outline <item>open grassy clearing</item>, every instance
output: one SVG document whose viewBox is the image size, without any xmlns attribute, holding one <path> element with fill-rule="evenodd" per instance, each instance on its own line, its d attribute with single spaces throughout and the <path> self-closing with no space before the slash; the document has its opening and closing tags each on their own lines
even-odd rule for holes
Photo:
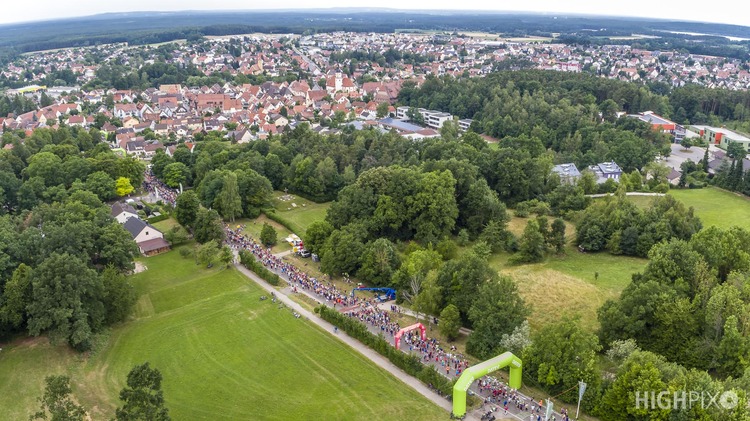
<svg viewBox="0 0 750 421">
<path fill-rule="evenodd" d="M 131 277 L 140 296 L 133 320 L 111 329 L 108 343 L 87 359 L 73 353 L 65 347 L 49 345 L 45 340 L 21 340 L 4 345 L 0 361 L 0 406 L 3 419 L 25 419 L 37 406 L 36 397 L 40 395 L 44 375 L 67 372 L 72 377 L 75 397 L 90 410 L 91 419 L 109 419 L 118 403 L 117 396 L 132 365 L 147 361 L 161 370 L 166 401 L 173 419 L 187 420 L 254 419 L 398 419 L 432 420 L 446 417 L 443 411 L 326 332 L 267 301 L 259 301 L 262 290 L 233 269 L 200 269 L 176 252 L 146 259 L 149 270 Z"/>
<path fill-rule="evenodd" d="M 657 197 L 655 196 L 626 196 L 628 200 L 634 203 L 637 207 L 641 209 L 645 209 L 649 207 Z M 601 201 L 611 200 L 615 200 L 615 198 L 605 197 L 598 197 L 593 199 L 594 202 Z"/>
<path fill-rule="evenodd" d="M 297 235 L 303 236 L 308 227 L 314 222 L 325 219 L 327 210 L 330 206 L 330 202 L 320 203 L 313 202 L 293 194 L 288 194 L 293 198 L 289 200 L 282 200 L 281 198 L 286 195 L 284 192 L 274 191 L 272 203 L 278 215 L 288 221 Z M 296 205 L 295 208 L 292 204 Z"/>
<path fill-rule="evenodd" d="M 280 224 L 267 218 L 264 214 L 255 219 L 239 219 L 229 226 L 235 227 L 245 225 L 243 232 L 258 242 L 260 242 L 260 233 L 263 227 L 264 223 L 267 223 L 275 229 L 277 233 L 277 243 L 272 248 L 272 253 L 278 253 L 291 250 L 291 246 L 284 240 L 291 232 L 287 228 Z"/>
<path fill-rule="evenodd" d="M 715 226 L 722 228 L 728 228 L 735 225 L 746 229 L 750 229 L 750 199 L 740 194 L 731 192 L 714 187 L 708 187 L 701 189 L 677 189 L 671 190 L 669 194 L 681 201 L 687 206 L 692 206 L 695 210 L 696 215 L 700 217 L 704 227 Z"/>
<path fill-rule="evenodd" d="M 153 223 L 152 225 L 156 228 L 163 233 L 170 230 L 173 226 L 177 226 L 180 224 L 173 218 L 168 218 L 168 219 L 161 221 Z"/>
<path fill-rule="evenodd" d="M 644 209 L 650 207 L 653 202 L 656 198 L 657 197 L 651 196 L 628 196 L 628 200 L 629 200 L 636 204 L 639 208 Z"/>
<path fill-rule="evenodd" d="M 532 313 L 528 320 L 533 328 L 538 328 L 546 324 L 557 321 L 564 315 L 580 317 L 582 326 L 593 331 L 598 325 L 596 314 L 597 309 L 608 299 L 616 298 L 630 281 L 632 274 L 643 270 L 647 262 L 645 259 L 611 255 L 607 253 L 580 253 L 574 246 L 568 246 L 564 255 L 547 257 L 544 262 L 524 265 L 509 265 L 508 260 L 510 256 L 506 253 L 493 255 L 490 259 L 490 265 L 503 274 L 510 276 L 516 281 L 520 293 L 532 307 Z"/>
<path fill-rule="evenodd" d="M 544 325 L 558 320 L 562 315 L 579 316 L 584 327 L 593 331 L 598 326 L 596 311 L 607 299 L 616 298 L 630 281 L 633 273 L 642 271 L 648 260 L 623 256 L 615 256 L 608 253 L 581 253 L 572 245 L 575 235 L 575 226 L 566 221 L 566 236 L 568 243 L 564 254 L 548 256 L 541 264 L 510 265 L 509 260 L 511 255 L 507 253 L 499 253 L 490 257 L 490 265 L 503 274 L 509 275 L 517 282 L 520 293 L 533 308 L 529 321 L 533 328 L 538 328 Z M 520 236 L 530 218 L 512 217 L 508 226 L 513 235 Z"/>
</svg>

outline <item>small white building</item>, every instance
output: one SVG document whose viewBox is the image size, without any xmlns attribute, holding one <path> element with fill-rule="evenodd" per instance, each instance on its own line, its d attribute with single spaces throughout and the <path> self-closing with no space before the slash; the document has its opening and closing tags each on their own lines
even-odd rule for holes
<svg viewBox="0 0 750 421">
<path fill-rule="evenodd" d="M 163 238 L 163 234 L 158 229 L 138 218 L 130 218 L 124 223 L 124 228 L 129 231 L 134 240 L 138 244 L 150 240 L 159 238 Z"/>
<path fill-rule="evenodd" d="M 134 217 L 138 218 L 137 212 L 132 206 L 128 204 L 123 204 L 119 202 L 113 204 L 111 208 L 111 214 L 120 224 L 124 224 L 127 220 Z"/>
</svg>

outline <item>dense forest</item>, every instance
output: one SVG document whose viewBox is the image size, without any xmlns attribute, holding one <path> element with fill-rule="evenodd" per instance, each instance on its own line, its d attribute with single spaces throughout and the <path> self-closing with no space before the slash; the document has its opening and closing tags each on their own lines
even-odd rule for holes
<svg viewBox="0 0 750 421">
<path fill-rule="evenodd" d="M 750 38 L 748 27 L 710 23 L 649 20 L 630 18 L 593 17 L 574 15 L 558 20 L 556 15 L 475 13 L 471 11 L 448 14 L 383 11 L 359 11 L 355 9 L 309 10 L 304 12 L 278 11 L 189 12 L 108 14 L 46 22 L 34 22 L 0 26 L 0 49 L 7 48 L 11 52 L 24 52 L 122 42 L 139 45 L 172 41 L 178 39 L 193 39 L 205 35 L 224 35 L 260 32 L 281 34 L 343 31 L 391 33 L 402 29 L 455 31 L 460 30 L 506 33 L 512 36 L 538 35 L 548 36 L 552 33 L 571 34 L 571 41 L 593 43 L 590 28 L 606 28 L 594 34 L 596 37 L 629 36 L 634 33 L 662 36 L 676 48 L 696 53 L 709 52 L 713 55 L 737 57 L 743 50 L 746 58 L 748 51 L 747 42 L 732 42 L 720 37 L 698 37 L 670 34 L 663 31 L 684 31 L 687 27 L 693 32 Z M 635 40 L 633 45 L 649 41 Z M 658 49 L 665 48 L 662 42 Z"/>
<path fill-rule="evenodd" d="M 13 145 L 13 150 L 0 150 L 0 337 L 6 338 L 15 333 L 25 331 L 32 335 L 47 334 L 54 340 L 65 341 L 78 350 L 88 350 L 95 340 L 95 335 L 108 325 L 124 320 L 135 301 L 135 294 L 123 275 L 132 268 L 137 249 L 128 232 L 110 216 L 110 207 L 103 202 L 133 190 L 131 184 L 139 185 L 143 179 L 143 164 L 135 160 L 116 157 L 101 140 L 101 134 L 95 130 L 61 128 L 57 130 L 40 129 L 22 142 L 16 134 L 3 134 L 3 143 Z"/>
</svg>

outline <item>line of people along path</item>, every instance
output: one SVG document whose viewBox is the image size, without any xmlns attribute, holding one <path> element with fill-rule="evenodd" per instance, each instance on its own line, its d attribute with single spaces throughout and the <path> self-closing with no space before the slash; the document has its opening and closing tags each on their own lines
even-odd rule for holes
<svg viewBox="0 0 750 421">
<path fill-rule="evenodd" d="M 397 322 L 391 320 L 391 315 L 389 311 L 378 306 L 374 298 L 366 299 L 356 296 L 352 292 L 340 291 L 333 283 L 320 281 L 293 265 L 272 254 L 270 248 L 266 248 L 243 233 L 244 226 L 234 229 L 224 223 L 226 243 L 236 251 L 243 250 L 249 251 L 267 268 L 277 274 L 288 283 L 290 294 L 302 292 L 317 301 L 340 311 L 350 317 L 357 318 L 368 326 L 373 333 L 380 333 L 395 347 L 395 334 L 401 328 Z M 537 401 L 524 395 L 492 376 L 486 376 L 472 385 L 470 392 L 482 399 L 483 404 L 479 411 L 483 413 L 490 410 L 501 416 L 512 416 L 520 420 L 541 421 L 544 417 L 544 400 Z M 402 351 L 418 355 L 424 364 L 430 364 L 449 379 L 457 379 L 469 365 L 468 360 L 453 347 L 446 351 L 435 338 L 423 340 L 415 330 L 402 336 L 403 345 Z M 178 192 L 157 179 L 148 169 L 144 178 L 143 188 L 174 207 Z M 559 413 L 553 413 L 551 420 L 569 421 L 569 414 L 564 410 Z M 392 306 L 391 311 L 399 312 L 400 308 Z"/>
<path fill-rule="evenodd" d="M 400 311 L 395 305 L 389 310 L 379 308 L 374 298 L 366 299 L 357 296 L 348 291 L 338 289 L 333 283 L 319 280 L 273 254 L 270 248 L 265 247 L 243 233 L 245 227 L 241 226 L 234 229 L 225 224 L 226 241 L 233 249 L 250 251 L 265 267 L 277 274 L 288 283 L 290 293 L 303 293 L 318 301 L 366 324 L 373 333 L 380 333 L 393 345 L 395 335 L 402 327 L 392 319 L 391 313 Z M 471 391 L 485 401 L 479 412 L 486 412 L 492 409 L 501 416 L 512 416 L 521 420 L 542 421 L 545 413 L 545 403 L 524 395 L 492 376 L 486 376 L 472 386 Z M 423 341 L 416 330 L 402 336 L 403 345 L 402 350 L 419 356 L 424 364 L 429 364 L 450 379 L 457 379 L 469 365 L 468 360 L 453 347 L 446 349 L 434 338 Z M 550 419 L 568 421 L 569 417 L 564 409 L 561 413 L 554 413 Z"/>
</svg>

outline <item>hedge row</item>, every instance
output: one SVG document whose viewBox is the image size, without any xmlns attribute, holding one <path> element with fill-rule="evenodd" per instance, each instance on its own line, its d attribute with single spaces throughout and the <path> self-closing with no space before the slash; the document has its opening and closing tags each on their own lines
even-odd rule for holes
<svg viewBox="0 0 750 421">
<path fill-rule="evenodd" d="M 150 223 L 154 223 L 169 219 L 171 215 L 167 214 L 161 214 L 159 215 L 154 217 L 148 218 L 147 222 Z"/>
<path fill-rule="evenodd" d="M 292 222 L 287 220 L 281 216 L 273 210 L 264 211 L 264 213 L 268 219 L 278 223 L 286 228 L 291 232 L 299 236 L 304 236 L 305 232 L 296 224 Z"/>
<path fill-rule="evenodd" d="M 258 275 L 270 284 L 274 286 L 280 285 L 281 281 L 280 277 L 263 266 L 255 257 L 252 253 L 246 250 L 239 251 L 240 263 L 247 268 Z"/>
<path fill-rule="evenodd" d="M 315 310 L 322 318 L 338 327 L 348 334 L 387 358 L 395 365 L 403 370 L 408 374 L 415 377 L 426 384 L 430 384 L 443 394 L 447 395 L 451 394 L 454 383 L 440 374 L 431 366 L 422 364 L 419 357 L 399 351 L 382 337 L 374 334 L 367 329 L 366 325 L 337 311 L 321 304 Z"/>
</svg>

